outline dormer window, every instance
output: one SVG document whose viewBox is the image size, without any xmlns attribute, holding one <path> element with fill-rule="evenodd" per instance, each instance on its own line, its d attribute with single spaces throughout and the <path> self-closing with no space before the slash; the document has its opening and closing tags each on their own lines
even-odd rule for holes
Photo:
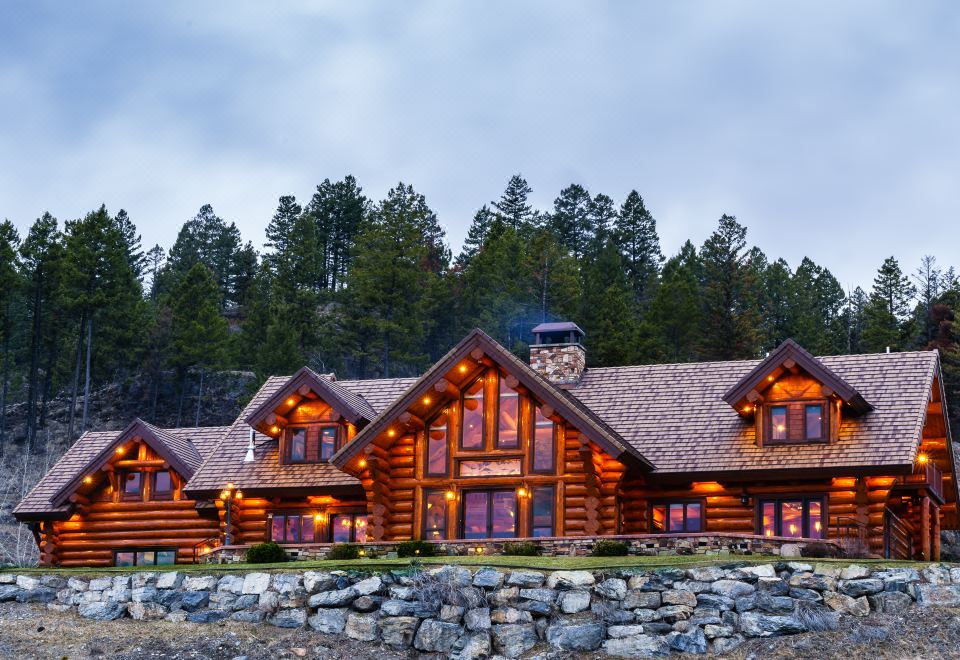
<svg viewBox="0 0 960 660">
<path fill-rule="evenodd" d="M 338 425 L 315 426 L 315 425 L 300 427 L 287 428 L 284 455 L 286 464 L 327 462 L 336 452 L 338 448 Z"/>
<path fill-rule="evenodd" d="M 817 442 L 826 440 L 825 417 L 824 413 L 826 406 L 824 402 L 819 401 L 815 403 L 776 403 L 768 406 L 767 440 L 771 443 Z"/>
</svg>

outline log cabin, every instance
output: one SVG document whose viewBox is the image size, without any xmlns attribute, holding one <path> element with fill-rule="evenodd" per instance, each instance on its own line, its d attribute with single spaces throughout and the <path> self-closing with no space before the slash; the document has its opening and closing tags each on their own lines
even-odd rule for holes
<svg viewBox="0 0 960 660">
<path fill-rule="evenodd" d="M 722 535 L 783 541 L 838 541 L 855 553 L 894 558 L 939 559 L 941 529 L 958 527 L 955 465 L 938 354 L 932 351 L 815 357 L 790 339 L 760 360 L 587 368 L 582 329 L 572 323 L 547 323 L 536 326 L 528 363 L 476 329 L 418 378 L 341 381 L 305 367 L 291 376 L 269 378 L 230 427 L 160 429 L 138 419 L 122 432 L 86 432 L 14 510 L 15 516 L 33 530 L 43 565 L 58 566 L 188 563 L 204 554 L 272 540 L 289 549 L 336 543 L 380 544 L 413 539 L 439 542 L 521 539 Z"/>
</svg>

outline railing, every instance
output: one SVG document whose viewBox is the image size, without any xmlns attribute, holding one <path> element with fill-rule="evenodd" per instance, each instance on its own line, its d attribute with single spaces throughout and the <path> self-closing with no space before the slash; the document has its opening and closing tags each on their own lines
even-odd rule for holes
<svg viewBox="0 0 960 660">
<path fill-rule="evenodd" d="M 200 556 L 207 554 L 222 544 L 221 537 L 218 535 L 204 540 L 198 543 L 193 546 L 193 563 L 198 563 Z"/>
<path fill-rule="evenodd" d="M 830 538 L 835 539 L 848 557 L 864 557 L 870 554 L 870 530 L 867 524 L 853 518 L 840 516 L 835 518 L 830 528 Z"/>
<path fill-rule="evenodd" d="M 909 560 L 913 559 L 913 529 L 909 522 L 897 516 L 890 508 L 886 507 L 884 511 L 884 558 Z"/>
<path fill-rule="evenodd" d="M 927 461 L 926 463 L 918 465 L 914 473 L 903 477 L 903 483 L 913 485 L 926 485 L 941 501 L 944 499 L 943 486 L 943 474 L 933 461 Z"/>
</svg>

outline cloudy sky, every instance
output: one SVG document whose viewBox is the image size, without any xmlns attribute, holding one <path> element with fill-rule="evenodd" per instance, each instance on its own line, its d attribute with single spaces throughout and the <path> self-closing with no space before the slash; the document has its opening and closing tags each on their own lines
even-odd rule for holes
<svg viewBox="0 0 960 660">
<path fill-rule="evenodd" d="M 279 194 L 294 194 L 304 201 L 322 179 L 354 174 L 369 196 L 378 200 L 399 179 L 413 184 L 436 210 L 456 250 L 477 207 L 498 197 L 511 173 L 522 172 L 534 189 L 534 203 L 547 210 L 560 188 L 574 181 L 620 200 L 635 187 L 656 217 L 666 253 L 673 253 L 687 237 L 700 245 L 724 211 L 750 227 L 749 241 L 795 265 L 805 255 L 830 268 L 845 285 L 868 284 L 882 259 L 894 253 L 911 271 L 924 253 L 960 266 L 960 5 L 954 2 L 561 2 L 285 2 L 283 11 L 258 2 L 51 3 L 0 0 L 0 214 L 24 228 L 46 209 L 64 221 L 100 205 L 126 209 L 142 230 L 145 245 L 170 245 L 180 224 L 208 202 L 258 246 Z"/>
</svg>

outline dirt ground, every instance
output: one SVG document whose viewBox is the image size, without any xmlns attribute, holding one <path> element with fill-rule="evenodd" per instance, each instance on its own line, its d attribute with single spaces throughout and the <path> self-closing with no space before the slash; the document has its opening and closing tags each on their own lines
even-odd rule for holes
<svg viewBox="0 0 960 660">
<path fill-rule="evenodd" d="M 418 657 L 417 652 L 399 653 L 382 646 L 300 630 L 292 630 L 231 622 L 204 624 L 157 622 L 149 623 L 127 620 L 99 622 L 84 619 L 72 613 L 62 614 L 48 611 L 42 606 L 7 604 L 0 605 L 0 659 L 14 658 L 144 660 L 148 659 L 193 660 L 273 660 L 303 658 L 322 660 L 340 659 L 361 660 L 372 658 L 383 660 Z M 838 631 L 749 641 L 729 657 L 733 660 L 802 659 L 885 660 L 912 658 L 960 658 L 960 610 L 919 610 L 913 609 L 903 616 L 875 615 L 855 621 L 847 617 Z M 607 658 L 600 654 L 570 654 L 543 649 L 533 649 L 529 655 L 559 660 L 568 658 L 582 660 Z"/>
</svg>

